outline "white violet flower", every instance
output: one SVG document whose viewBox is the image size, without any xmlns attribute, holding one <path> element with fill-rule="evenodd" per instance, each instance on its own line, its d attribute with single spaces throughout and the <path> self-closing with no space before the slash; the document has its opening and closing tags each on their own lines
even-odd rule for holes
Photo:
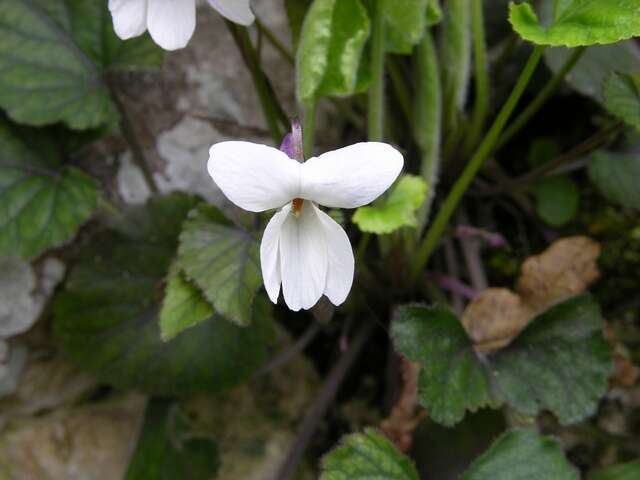
<svg viewBox="0 0 640 480">
<path fill-rule="evenodd" d="M 316 205 L 334 208 L 354 208 L 370 203 L 391 186 L 403 167 L 403 155 L 388 144 L 372 142 L 360 143 L 323 154 L 301 163 L 290 157 L 301 159 L 301 147 L 290 155 L 269 146 L 240 141 L 226 141 L 211 146 L 208 171 L 214 181 L 232 203 L 253 213 L 279 208 L 268 224 L 263 235 L 260 250 L 262 274 L 266 290 L 272 302 L 277 303 L 281 284 L 285 302 L 292 311 L 312 308 L 324 293 L 335 306 L 345 302 L 352 285 L 354 274 L 354 257 L 350 242 L 343 228 Z"/>
<path fill-rule="evenodd" d="M 109 0 L 109 9 L 113 18 L 114 30 L 119 37 L 124 40 L 141 35 L 148 29 L 151 36 L 155 42 L 165 50 L 175 50 L 185 47 L 193 35 L 196 24 L 196 0 Z M 250 8 L 250 0 L 208 0 L 209 4 L 223 16 L 236 23 L 247 26 L 254 22 L 254 16 Z"/>
</svg>

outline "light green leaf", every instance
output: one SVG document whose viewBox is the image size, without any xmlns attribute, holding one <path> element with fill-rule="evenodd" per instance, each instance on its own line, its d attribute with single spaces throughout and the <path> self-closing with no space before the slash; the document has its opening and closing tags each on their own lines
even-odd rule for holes
<svg viewBox="0 0 640 480">
<path fill-rule="evenodd" d="M 241 326 L 249 325 L 251 321 L 251 307 L 255 293 L 262 283 L 259 255 L 259 246 L 258 239 L 254 234 L 235 227 L 220 211 L 211 206 L 203 205 L 193 211 L 185 223 L 181 234 L 178 261 L 180 266 L 191 280 L 203 291 L 206 298 L 211 302 L 218 313 Z"/>
<path fill-rule="evenodd" d="M 516 4 L 511 2 L 509 19 L 515 31 L 524 39 L 540 45 L 565 46 L 571 47 L 613 43 L 640 35 L 640 23 L 637 18 L 640 13 L 640 0 L 559 0 L 554 18 L 550 25 L 543 25 L 529 3 Z"/>
<path fill-rule="evenodd" d="M 392 443 L 374 429 L 368 428 L 364 432 L 350 435 L 343 439 L 342 444 L 323 457 L 320 480 L 368 480 L 372 479 L 381 480 L 418 480 L 419 476 L 411 460 L 399 452 Z"/>
<path fill-rule="evenodd" d="M 476 460 L 464 474 L 463 480 L 578 480 L 580 476 L 578 470 L 568 462 L 558 441 L 552 438 L 540 435 L 536 431 L 527 429 L 520 429 L 505 433 L 498 438 L 493 445 Z"/>
<path fill-rule="evenodd" d="M 95 182 L 77 169 L 65 166 L 59 153 L 58 146 L 47 132 L 13 126 L 0 115 L 0 255 L 18 255 L 25 258 L 35 257 L 48 248 L 62 245 L 73 237 L 80 226 L 89 219 L 97 204 L 97 194 Z"/>
<path fill-rule="evenodd" d="M 396 349 L 408 359 L 423 364 L 419 379 L 419 398 L 434 420 L 445 425 L 452 425 L 461 420 L 467 410 L 473 411 L 485 406 L 495 407 L 504 401 L 525 415 L 535 415 L 544 409 L 553 412 L 562 424 L 574 423 L 592 415 L 596 410 L 599 400 L 607 392 L 607 380 L 612 370 L 611 348 L 602 335 L 603 323 L 598 305 L 586 294 L 570 299 L 549 309 L 534 319 L 509 346 L 480 360 L 458 319 L 446 309 L 421 306 L 408 306 L 400 308 L 392 325 L 391 335 Z"/>
<path fill-rule="evenodd" d="M 415 305 L 402 307 L 397 312 L 391 328 L 391 334 L 396 350 L 410 360 L 422 364 L 418 385 L 420 403 L 428 409 L 430 416 L 434 421 L 449 426 L 456 424 L 464 417 L 466 411 L 475 411 L 483 407 L 498 405 L 491 392 L 488 376 L 477 358 L 470 341 L 459 320 L 446 308 Z"/>
<path fill-rule="evenodd" d="M 380 234 L 387 234 L 405 226 L 415 227 L 417 223 L 416 213 L 425 200 L 428 188 L 424 180 L 420 177 L 412 175 L 403 175 L 393 188 L 390 194 L 380 205 L 361 207 L 355 213 L 352 220 L 364 232 Z"/>
<path fill-rule="evenodd" d="M 62 293 L 57 296 L 54 305 L 54 335 L 66 354 L 81 367 L 93 372 L 101 380 L 120 388 L 133 388 L 157 394 L 182 394 L 223 389 L 236 385 L 250 376 L 268 357 L 274 333 L 269 304 L 261 298 L 254 303 L 252 328 L 241 328 L 216 315 L 185 331 L 169 342 L 162 341 L 158 324 L 158 315 L 166 278 L 178 245 L 178 237 L 185 218 L 196 202 L 193 198 L 176 195 L 151 199 L 146 206 L 130 207 L 116 225 L 98 235 L 81 249 L 77 263 L 71 271 Z"/>
<path fill-rule="evenodd" d="M 412 50 L 420 41 L 425 33 L 427 16 L 426 15 L 427 0 L 396 0 L 383 2 L 383 14 L 385 18 L 386 26 L 386 49 L 392 53 L 405 54 L 411 54 Z"/>
<path fill-rule="evenodd" d="M 211 317 L 214 313 L 213 308 L 203 297 L 200 291 L 186 279 L 183 272 L 174 264 L 170 269 L 167 281 L 166 292 L 162 305 L 159 319 L 161 335 L 165 341 L 171 340 L 185 329 L 192 327 Z"/>
<path fill-rule="evenodd" d="M 298 50 L 296 67 L 297 75 L 297 96 L 304 103 L 313 103 L 319 95 L 352 95 L 360 85 L 358 79 L 361 69 L 361 60 L 364 47 L 370 32 L 370 22 L 366 10 L 359 0 L 314 0 L 304 22 Z"/>
<path fill-rule="evenodd" d="M 194 435 L 188 418 L 175 403 L 170 400 L 162 399 L 150 399 L 146 409 L 144 423 L 136 449 L 133 455 L 124 480 L 174 480 L 178 479 L 201 480 L 209 480 L 213 479 L 220 465 L 216 443 L 210 438 Z"/>
<path fill-rule="evenodd" d="M 162 57 L 157 48 L 145 37 L 123 43 L 114 35 L 107 2 L 91 0 L 1 0 L 0 5 L 0 104 L 15 121 L 37 126 L 62 122 L 75 129 L 84 129 L 115 123 L 117 113 L 111 102 L 104 75 L 110 69 L 156 66 Z"/>
<path fill-rule="evenodd" d="M 605 81 L 604 88 L 604 104 L 607 109 L 611 113 L 635 128 L 640 129 L 640 75 L 630 75 L 614 73 Z"/>
<path fill-rule="evenodd" d="M 594 154 L 591 160 L 589 168 L 589 174 L 591 179 L 595 184 L 603 195 L 610 200 L 629 208 L 640 209 L 640 157 L 636 154 L 624 154 L 602 151 Z"/>
<path fill-rule="evenodd" d="M 589 480 L 637 480 L 640 476 L 640 460 L 636 460 L 631 462 L 611 466 L 595 472 L 588 477 Z"/>
<path fill-rule="evenodd" d="M 440 0 L 427 0 L 426 19 L 426 26 L 432 26 L 438 24 L 442 19 L 442 10 L 440 4 Z"/>
<path fill-rule="evenodd" d="M 588 47 L 577 63 L 565 78 L 566 82 L 577 91 L 598 101 L 603 103 L 603 86 L 606 78 L 616 72 L 634 75 L 640 74 L 640 49 L 633 40 L 629 40 L 610 45 Z M 571 49 L 560 47 L 555 48 L 546 48 L 544 56 L 547 65 L 555 74 L 559 71 L 572 53 Z"/>
<path fill-rule="evenodd" d="M 578 187 L 572 179 L 566 175 L 556 175 L 539 181 L 534 185 L 532 189 L 536 199 L 536 207 L 538 215 L 547 223 L 554 226 L 560 226 L 564 225 L 573 219 L 578 211 L 580 196 Z"/>
</svg>

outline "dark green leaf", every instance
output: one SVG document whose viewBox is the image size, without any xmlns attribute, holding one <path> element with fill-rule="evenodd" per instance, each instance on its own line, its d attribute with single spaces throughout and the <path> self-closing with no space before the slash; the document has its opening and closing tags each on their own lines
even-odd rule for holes
<svg viewBox="0 0 640 480">
<path fill-rule="evenodd" d="M 424 201 L 428 188 L 424 180 L 420 177 L 412 175 L 403 175 L 395 185 L 388 196 L 378 205 L 358 208 L 351 221 L 357 224 L 361 231 L 379 234 L 386 234 L 406 226 L 415 227 L 417 223 L 416 213 Z"/>
<path fill-rule="evenodd" d="M 580 478 L 578 470 L 566 460 L 563 451 L 559 442 L 552 438 L 540 435 L 534 430 L 523 429 L 508 432 L 500 436 L 492 446 L 478 458 L 464 474 L 463 480 L 576 480 Z"/>
<path fill-rule="evenodd" d="M 102 76 L 110 68 L 146 67 L 158 64 L 162 56 L 146 37 L 122 43 L 113 32 L 107 2 L 91 0 L 1 0 L 0 8 L 0 106 L 6 109 L 11 118 L 19 122 L 38 126 L 63 121 L 72 128 L 83 129 L 116 123 L 117 113 L 111 102 L 108 89 Z"/>
<path fill-rule="evenodd" d="M 640 74 L 640 49 L 634 41 L 630 40 L 610 45 L 588 47 L 579 60 L 565 79 L 568 84 L 581 93 L 601 102 L 603 101 L 603 86 L 606 78 L 615 72 L 630 74 Z M 560 70 L 572 53 L 571 49 L 559 47 L 557 48 L 547 48 L 544 55 L 545 61 L 551 70 L 556 73 Z"/>
<path fill-rule="evenodd" d="M 425 32 L 426 26 L 426 14 L 427 0 L 395 0 L 383 2 L 383 13 L 386 23 L 386 47 L 388 51 L 400 54 L 410 54 L 415 46 L 419 43 Z"/>
<path fill-rule="evenodd" d="M 159 318 L 161 335 L 165 341 L 171 340 L 185 329 L 192 327 L 210 318 L 214 313 L 213 308 L 203 297 L 200 291 L 186 279 L 183 272 L 174 264 L 170 269 L 166 287 L 165 296 L 162 305 Z"/>
<path fill-rule="evenodd" d="M 551 308 L 531 321 L 527 328 L 507 347 L 481 359 L 475 352 L 467 335 L 457 318 L 446 309 L 414 306 L 400 308 L 392 326 L 392 336 L 396 349 L 409 359 L 422 364 L 419 382 L 419 399 L 435 421 L 448 425 L 458 422 L 468 409 L 472 411 L 484 406 L 495 406 L 505 401 L 521 413 L 533 416 L 546 409 L 553 412 L 563 424 L 574 423 L 594 413 L 600 399 L 607 389 L 607 380 L 612 368 L 611 349 L 602 334 L 603 324 L 598 305 L 587 295 L 575 297 Z"/>
<path fill-rule="evenodd" d="M 57 146 L 47 132 L 14 127 L 0 115 L 0 255 L 17 255 L 27 258 L 35 257 L 48 248 L 61 245 L 72 238 L 81 224 L 88 220 L 97 205 L 96 183 L 77 169 L 64 166 Z"/>
<path fill-rule="evenodd" d="M 427 26 L 432 26 L 438 23 L 442 20 L 442 10 L 440 4 L 440 0 L 427 0 L 426 21 Z"/>
<path fill-rule="evenodd" d="M 578 188 L 574 181 L 568 175 L 556 175 L 539 181 L 533 187 L 533 191 L 536 198 L 536 207 L 538 215 L 547 223 L 554 226 L 561 226 L 572 220 L 575 216 L 578 210 L 580 196 Z"/>
<path fill-rule="evenodd" d="M 391 335 L 396 349 L 410 360 L 422 364 L 419 380 L 419 397 L 421 404 L 427 408 L 431 417 L 436 421 L 445 425 L 453 425 L 461 420 L 467 411 L 475 411 L 483 407 L 496 404 L 490 389 L 488 376 L 478 360 L 471 343 L 459 320 L 446 308 L 415 305 L 402 307 L 398 310 L 391 329 Z"/>
<path fill-rule="evenodd" d="M 613 43 L 640 35 L 640 22 L 638 22 L 638 12 L 640 8 L 640 0 L 557 0 L 555 14 L 550 25 L 543 25 L 539 20 L 531 5 L 527 3 L 516 4 L 511 2 L 509 19 L 515 31 L 522 37 L 527 40 L 540 45 L 567 46 L 571 47 Z"/>
<path fill-rule="evenodd" d="M 637 480 L 640 476 L 640 460 L 636 460 L 628 463 L 615 465 L 605 468 L 595 472 L 589 476 L 589 480 Z"/>
<path fill-rule="evenodd" d="M 262 283 L 262 278 L 260 266 L 258 238 L 253 234 L 235 227 L 214 207 L 203 205 L 192 211 L 181 232 L 178 263 L 188 276 L 204 293 L 219 314 L 241 326 L 247 326 L 251 321 L 251 307 L 255 293 Z"/>
<path fill-rule="evenodd" d="M 594 154 L 590 163 L 589 170 L 590 177 L 602 194 L 610 200 L 626 207 L 640 209 L 640 157 L 636 154 L 624 154 L 601 151 Z"/>
<path fill-rule="evenodd" d="M 194 436 L 188 419 L 178 406 L 169 400 L 151 399 L 146 410 L 144 423 L 138 443 L 124 480 L 174 480 L 178 479 L 201 480 L 212 480 L 219 467 L 217 444 L 210 438 Z"/>
<path fill-rule="evenodd" d="M 63 292 L 56 299 L 54 306 L 54 334 L 69 357 L 82 367 L 94 372 L 100 379 L 121 388 L 136 388 L 158 394 L 172 394 L 216 390 L 233 386 L 248 378 L 267 357 L 274 332 L 268 302 L 255 301 L 252 328 L 241 328 L 216 315 L 185 331 L 169 342 L 162 341 L 158 324 L 159 303 L 162 299 L 165 281 L 178 245 L 178 237 L 184 220 L 195 203 L 194 199 L 179 194 L 151 200 L 146 206 L 131 207 L 113 228 L 98 235 L 82 249 L 78 263 L 71 271 Z"/>
<path fill-rule="evenodd" d="M 411 460 L 400 453 L 391 442 L 382 435 L 374 430 L 369 428 L 362 433 L 353 434 L 344 438 L 341 445 L 336 448 L 323 458 L 320 480 L 418 480 L 419 476 Z"/>
<path fill-rule="evenodd" d="M 304 103 L 314 102 L 318 96 L 329 95 L 348 95 L 354 93 L 359 85 L 358 78 L 360 73 L 362 53 L 370 32 L 370 21 L 365 9 L 359 0 L 315 0 L 308 12 L 303 25 L 300 43 L 297 53 L 297 88 L 298 98 Z"/>
<path fill-rule="evenodd" d="M 604 88 L 604 105 L 611 113 L 635 128 L 640 129 L 640 75 L 631 75 L 614 73 L 605 81 Z"/>
<path fill-rule="evenodd" d="M 288 20 L 294 49 L 297 49 L 304 19 L 308 9 L 311 4 L 311 0 L 284 0 Z"/>
</svg>

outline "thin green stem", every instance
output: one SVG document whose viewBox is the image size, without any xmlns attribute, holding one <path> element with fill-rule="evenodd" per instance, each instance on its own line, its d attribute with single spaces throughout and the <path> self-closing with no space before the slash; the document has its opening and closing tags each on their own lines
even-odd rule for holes
<svg viewBox="0 0 640 480">
<path fill-rule="evenodd" d="M 275 34 L 258 19 L 256 18 L 255 22 L 258 29 L 265 37 L 267 40 L 286 61 L 292 65 L 296 62 L 293 55 L 279 39 L 275 35 Z"/>
<path fill-rule="evenodd" d="M 385 105 L 384 96 L 385 79 L 384 78 L 385 56 L 385 40 L 383 8 L 383 0 L 375 0 L 374 9 L 374 15 L 372 23 L 371 71 L 372 78 L 369 93 L 368 124 L 368 139 L 371 141 L 382 141 L 384 137 L 384 109 Z"/>
<path fill-rule="evenodd" d="M 305 105 L 304 109 L 303 132 L 303 145 L 305 158 L 310 158 L 313 156 L 315 139 L 315 128 L 316 112 L 317 100 L 309 104 Z"/>
<path fill-rule="evenodd" d="M 472 29 L 473 41 L 474 69 L 475 93 L 475 101 L 473 114 L 463 147 L 463 153 L 465 157 L 469 155 L 476 146 L 479 138 L 485 126 L 489 103 L 489 78 L 487 64 L 488 66 L 487 58 L 482 0 L 471 0 Z"/>
<path fill-rule="evenodd" d="M 261 68 L 257 52 L 253 45 L 246 29 L 237 26 L 229 21 L 225 21 L 230 32 L 242 55 L 244 61 L 249 71 L 256 89 L 267 125 L 274 142 L 277 144 L 282 140 L 283 135 L 280 125 L 288 129 L 289 120 L 275 97 L 275 94 L 268 79 Z"/>
<path fill-rule="evenodd" d="M 515 119 L 503 133 L 497 142 L 496 149 L 500 148 L 522 129 L 528 122 L 547 102 L 552 96 L 566 76 L 573 68 L 585 52 L 585 47 L 580 47 L 575 49 L 571 56 L 567 60 L 560 70 L 559 69 L 534 99 Z"/>
<path fill-rule="evenodd" d="M 536 46 L 529 58 L 515 85 L 511 94 L 499 113 L 489 131 L 449 193 L 422 242 L 412 264 L 410 278 L 414 284 L 428 261 L 430 256 L 437 246 L 451 217 L 472 181 L 494 148 L 499 136 L 517 105 L 539 63 L 544 50 L 544 46 Z"/>
<path fill-rule="evenodd" d="M 395 95 L 402 111 L 408 121 L 411 122 L 412 115 L 411 113 L 412 109 L 411 107 L 412 101 L 409 94 L 408 89 L 402 77 L 402 74 L 396 60 L 389 56 L 386 63 L 389 74 Z"/>
</svg>

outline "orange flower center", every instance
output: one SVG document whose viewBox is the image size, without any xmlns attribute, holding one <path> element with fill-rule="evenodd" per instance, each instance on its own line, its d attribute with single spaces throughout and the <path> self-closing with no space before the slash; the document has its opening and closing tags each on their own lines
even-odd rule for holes
<svg viewBox="0 0 640 480">
<path fill-rule="evenodd" d="M 292 210 L 295 216 L 296 215 L 297 215 L 301 212 L 303 205 L 304 200 L 301 198 L 294 198 L 292 201 Z"/>
</svg>

